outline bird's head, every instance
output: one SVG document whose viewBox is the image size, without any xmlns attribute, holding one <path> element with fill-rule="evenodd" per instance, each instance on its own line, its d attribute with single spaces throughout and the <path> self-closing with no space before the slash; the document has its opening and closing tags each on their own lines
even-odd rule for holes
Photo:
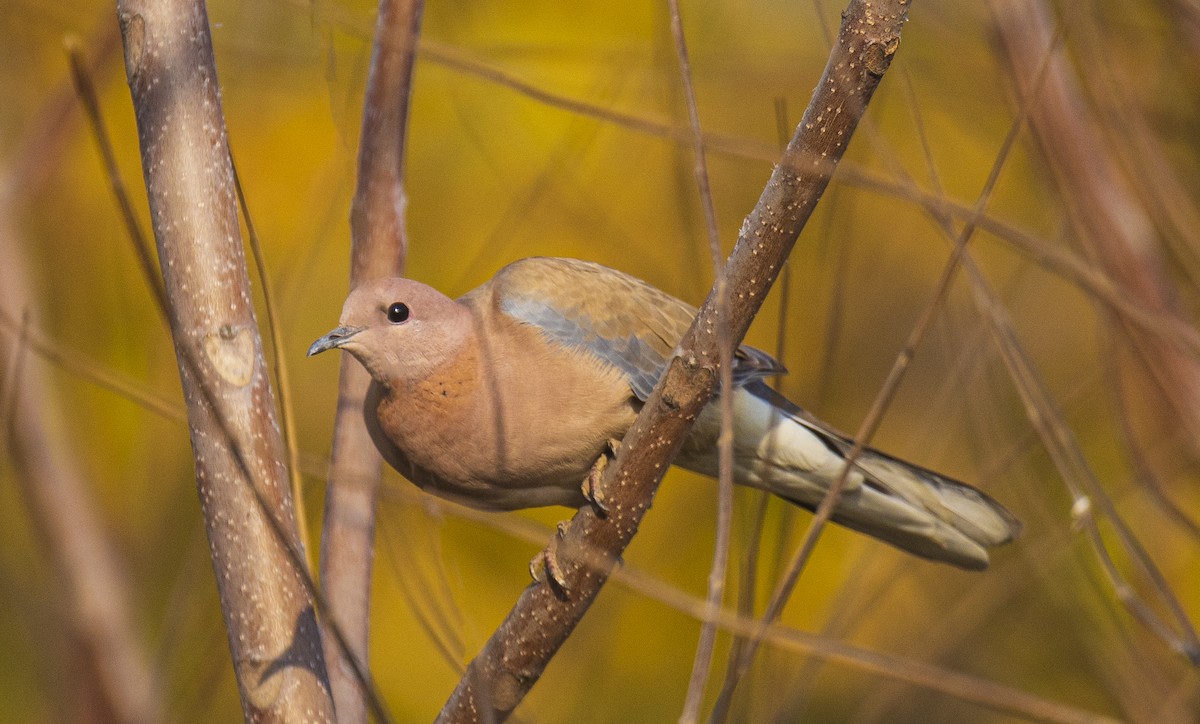
<svg viewBox="0 0 1200 724">
<path fill-rule="evenodd" d="M 454 357 L 471 332 L 470 312 L 466 307 L 426 285 L 405 278 L 386 278 L 360 284 L 347 298 L 337 328 L 315 341 L 306 354 L 311 356 L 330 349 L 338 348 L 353 354 L 378 383 L 390 388 L 400 383 L 420 380 Z"/>
</svg>

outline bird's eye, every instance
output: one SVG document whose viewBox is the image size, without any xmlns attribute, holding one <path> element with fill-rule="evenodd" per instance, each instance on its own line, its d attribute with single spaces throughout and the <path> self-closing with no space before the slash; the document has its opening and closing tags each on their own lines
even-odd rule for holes
<svg viewBox="0 0 1200 724">
<path fill-rule="evenodd" d="M 394 324 L 401 324 L 407 321 L 410 316 L 410 309 L 406 304 L 399 302 L 395 302 L 389 306 L 386 313 L 388 321 Z"/>
</svg>

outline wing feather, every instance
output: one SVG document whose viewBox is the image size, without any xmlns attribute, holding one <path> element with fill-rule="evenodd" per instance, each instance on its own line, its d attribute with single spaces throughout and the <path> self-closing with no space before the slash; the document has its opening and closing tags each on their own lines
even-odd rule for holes
<svg viewBox="0 0 1200 724">
<path fill-rule="evenodd" d="M 571 259 L 535 257 L 513 262 L 498 272 L 489 283 L 473 294 L 489 289 L 499 310 L 517 320 L 537 327 L 553 340 L 573 349 L 584 350 L 619 369 L 628 377 L 632 391 L 640 399 L 646 401 L 696 313 L 695 308 L 628 274 L 594 263 Z M 735 352 L 734 375 L 736 385 L 786 370 L 772 357 L 759 349 L 743 345 Z"/>
</svg>

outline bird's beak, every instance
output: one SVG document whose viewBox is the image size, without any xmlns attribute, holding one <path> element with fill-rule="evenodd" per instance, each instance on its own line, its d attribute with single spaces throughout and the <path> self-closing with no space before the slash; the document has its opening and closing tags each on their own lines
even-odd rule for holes
<svg viewBox="0 0 1200 724">
<path fill-rule="evenodd" d="M 341 347 L 355 335 L 362 331 L 363 328 L 357 327 L 342 326 L 335 329 L 315 341 L 310 347 L 307 352 L 307 356 L 312 356 L 330 349 Z"/>
</svg>

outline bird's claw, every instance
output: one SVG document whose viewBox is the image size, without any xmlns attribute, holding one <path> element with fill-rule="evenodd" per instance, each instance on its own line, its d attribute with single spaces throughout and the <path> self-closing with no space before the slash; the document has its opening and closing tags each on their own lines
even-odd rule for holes
<svg viewBox="0 0 1200 724">
<path fill-rule="evenodd" d="M 595 509 L 600 516 L 606 517 L 609 511 L 607 496 L 601 485 L 604 472 L 611 460 L 615 458 L 620 445 L 620 440 L 610 438 L 607 442 L 607 448 L 594 462 L 582 484 L 582 492 L 585 498 Z"/>
<path fill-rule="evenodd" d="M 564 593 L 568 591 L 569 587 L 564 572 L 557 559 L 557 551 L 560 541 L 565 537 L 567 522 L 559 522 L 554 535 L 544 550 L 539 553 L 530 561 L 529 568 L 530 574 L 534 581 L 541 583 L 548 582 L 557 590 Z"/>
</svg>

